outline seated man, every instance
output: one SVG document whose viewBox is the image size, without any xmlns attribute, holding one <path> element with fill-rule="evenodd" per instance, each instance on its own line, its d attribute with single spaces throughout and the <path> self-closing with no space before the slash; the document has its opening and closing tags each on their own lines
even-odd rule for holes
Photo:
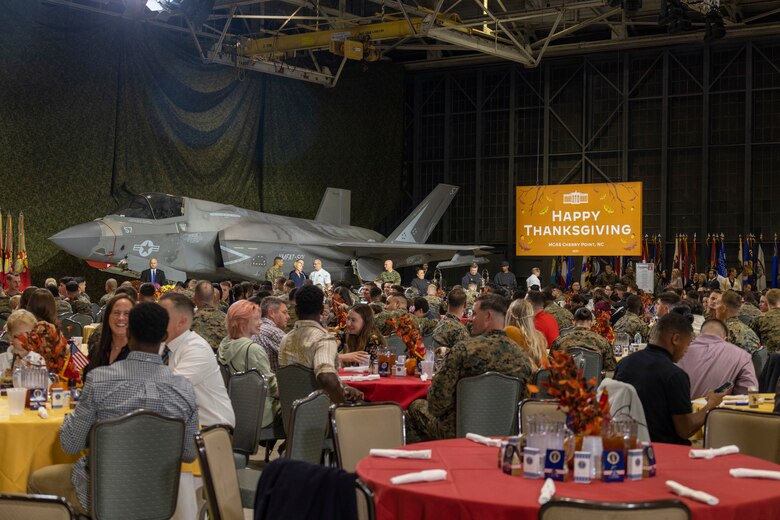
<svg viewBox="0 0 780 520">
<path fill-rule="evenodd" d="M 96 368 L 89 373 L 78 404 L 72 413 L 66 415 L 59 433 L 63 451 L 76 455 L 86 448 L 91 428 L 98 421 L 123 415 L 141 409 L 154 411 L 166 416 L 181 418 L 185 421 L 184 449 L 182 459 L 187 462 L 194 461 L 196 454 L 193 438 L 198 429 L 198 410 L 192 385 L 186 378 L 174 375 L 162 362 L 158 352 L 168 326 L 168 314 L 161 306 L 151 303 L 142 303 L 132 308 L 128 320 L 128 339 L 131 352 L 126 359 L 107 366 Z M 88 516 L 90 509 L 88 456 L 83 456 L 74 464 L 61 464 L 43 468 L 30 475 L 27 492 L 35 494 L 50 494 L 66 498 L 79 514 Z"/>
<path fill-rule="evenodd" d="M 461 341 L 469 338 L 469 333 L 465 325 L 461 322 L 460 317 L 464 314 L 466 307 L 466 292 L 461 288 L 454 288 L 449 293 L 447 299 L 447 313 L 439 322 L 433 331 L 433 337 L 436 347 L 445 347 L 449 349 Z"/>
<path fill-rule="evenodd" d="M 285 330 L 290 317 L 287 303 L 276 297 L 270 296 L 262 299 L 260 306 L 262 313 L 262 323 L 259 333 L 251 339 L 264 348 L 268 357 L 271 371 L 275 373 L 279 367 L 278 357 L 280 344 L 285 334 Z"/>
<path fill-rule="evenodd" d="M 521 386 L 521 398 L 527 394 L 526 385 L 532 379 L 531 361 L 523 349 L 513 341 L 509 339 L 503 330 L 507 308 L 506 301 L 502 297 L 490 294 L 482 296 L 477 300 L 473 308 L 472 337 L 456 344 L 448 353 L 442 368 L 432 381 L 427 400 L 419 399 L 410 404 L 408 414 L 410 428 L 423 440 L 454 438 L 456 433 L 456 390 L 458 381 L 463 378 L 482 374 L 489 371 L 493 371 L 519 378 Z"/>
<path fill-rule="evenodd" d="M 648 347 L 625 358 L 619 362 L 613 379 L 633 385 L 641 401 L 646 415 L 648 428 L 652 442 L 661 442 L 686 445 L 690 445 L 688 438 L 703 426 L 707 412 L 720 404 L 725 394 L 710 392 L 706 397 L 707 403 L 700 411 L 693 413 L 690 398 L 691 394 L 689 376 L 675 364 L 683 358 L 692 340 L 693 334 L 692 325 L 686 317 L 676 313 L 668 313 L 658 320 L 651 332 Z"/>
<path fill-rule="evenodd" d="M 716 311 L 716 317 L 726 324 L 728 331 L 728 342 L 738 346 L 751 354 L 760 348 L 760 340 L 754 331 L 749 327 L 739 320 L 739 313 L 742 302 L 741 296 L 737 292 L 729 290 L 723 293 Z"/>
<path fill-rule="evenodd" d="M 642 319 L 643 309 L 642 299 L 637 295 L 630 295 L 625 301 L 625 306 L 626 310 L 624 315 L 614 324 L 614 333 L 627 333 L 632 341 L 633 341 L 637 333 L 641 336 L 643 342 L 647 341 L 649 333 L 649 325 Z"/>
<path fill-rule="evenodd" d="M 588 309 L 584 307 L 576 310 L 574 317 L 574 330 L 556 339 L 550 347 L 550 351 L 558 350 L 565 351 L 573 347 L 581 347 L 598 352 L 602 355 L 602 366 L 605 371 L 614 371 L 616 366 L 616 362 L 612 345 L 601 335 L 591 330 L 594 319 L 592 312 Z"/>
<path fill-rule="evenodd" d="M 221 341 L 227 335 L 225 325 L 226 313 L 215 306 L 219 303 L 219 294 L 213 285 L 207 281 L 200 281 L 196 284 L 193 296 L 193 302 L 197 308 L 193 317 L 192 330 L 208 342 L 211 348 L 216 351 L 219 347 Z"/>
<path fill-rule="evenodd" d="M 733 394 L 747 394 L 749 386 L 759 387 L 751 355 L 740 348 L 726 341 L 728 330 L 725 324 L 717 319 L 708 319 L 702 325 L 700 335 L 693 341 L 684 357 L 676 364 L 688 374 L 690 381 L 690 395 L 691 399 L 702 397 L 727 382 L 733 383 L 735 387 L 726 393 Z"/>
</svg>

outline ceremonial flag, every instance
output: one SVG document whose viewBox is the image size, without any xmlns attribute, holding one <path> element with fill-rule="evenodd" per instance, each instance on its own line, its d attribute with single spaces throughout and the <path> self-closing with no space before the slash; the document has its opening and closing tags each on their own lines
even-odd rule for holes
<svg viewBox="0 0 780 520">
<path fill-rule="evenodd" d="M 641 263 L 646 263 L 649 259 L 648 238 L 646 234 L 645 236 L 642 243 L 641 257 L 640 259 Z"/>
<path fill-rule="evenodd" d="M 688 239 L 687 235 L 684 235 L 683 240 L 683 251 L 681 261 L 681 276 L 684 286 L 690 281 L 689 272 L 690 263 L 688 245 Z"/>
<path fill-rule="evenodd" d="M 711 241 L 710 262 L 708 269 L 717 269 L 717 240 L 715 236 L 710 237 L 708 234 L 708 241 L 712 240 Z"/>
<path fill-rule="evenodd" d="M 566 278 L 564 287 L 566 288 L 570 287 L 574 279 L 574 268 L 575 262 L 573 256 L 567 256 L 567 269 L 565 274 Z"/>
<path fill-rule="evenodd" d="M 10 211 L 7 216 L 6 227 L 5 249 L 4 256 L 4 265 L 3 267 L 4 281 L 8 274 L 12 273 L 13 269 L 13 240 L 12 217 Z"/>
<path fill-rule="evenodd" d="M 726 258 L 725 251 L 725 238 L 722 234 L 720 240 L 720 244 L 718 264 L 717 269 L 719 275 L 723 277 L 727 276 Z"/>
<path fill-rule="evenodd" d="M 550 275 L 550 284 L 555 285 L 559 284 L 560 274 L 560 266 L 558 262 L 558 257 L 552 257 L 552 261 Z"/>
<path fill-rule="evenodd" d="M 773 260 L 772 271 L 772 282 L 771 284 L 772 288 L 778 288 L 780 285 L 780 281 L 778 280 L 779 272 L 779 263 L 777 237 L 777 233 L 774 236 Z"/>
<path fill-rule="evenodd" d="M 6 279 L 4 265 L 5 265 L 4 256 L 4 250 L 3 246 L 4 236 L 2 230 L 3 226 L 2 217 L 2 213 L 0 210 L 0 289 L 4 288 Z"/>
<path fill-rule="evenodd" d="M 755 238 L 752 234 L 747 237 L 745 245 L 744 258 L 743 283 L 748 282 L 755 288 L 754 263 L 754 255 L 753 250 L 755 243 Z"/>
<path fill-rule="evenodd" d="M 582 262 L 581 276 L 580 283 L 582 288 L 591 287 L 591 256 L 584 256 Z M 777 258 L 777 255 L 774 256 Z"/>
<path fill-rule="evenodd" d="M 745 261 L 746 256 L 744 252 L 742 237 L 740 234 L 739 237 L 738 261 L 738 262 L 744 265 L 740 276 L 744 284 L 747 280 L 746 279 L 746 259 Z"/>
<path fill-rule="evenodd" d="M 14 271 L 20 278 L 20 290 L 23 290 L 31 285 L 31 279 L 27 255 L 24 224 L 24 217 L 22 213 L 19 214 L 19 239 L 17 257 Z"/>
<path fill-rule="evenodd" d="M 81 374 L 83 370 L 89 363 L 89 359 L 82 353 L 77 345 L 73 341 L 69 341 L 64 365 L 60 374 L 65 380 L 75 382 L 77 383 L 81 381 Z"/>
<path fill-rule="evenodd" d="M 681 255 L 680 246 L 680 239 L 679 235 L 675 235 L 675 247 L 673 259 L 673 269 L 675 268 L 680 269 L 680 253 Z"/>
<path fill-rule="evenodd" d="M 664 249 L 662 240 L 660 234 L 656 236 L 655 260 L 656 272 L 659 273 L 663 271 L 663 251 Z"/>
<path fill-rule="evenodd" d="M 690 265 L 690 270 L 689 281 L 697 281 L 694 279 L 698 271 L 697 265 L 697 261 L 696 234 L 694 234 L 692 246 L 692 259 Z"/>
<path fill-rule="evenodd" d="M 760 235 L 757 247 L 757 260 L 755 272 L 756 274 L 756 290 L 762 291 L 767 288 L 765 260 L 762 243 L 763 241 L 763 235 Z"/>
</svg>

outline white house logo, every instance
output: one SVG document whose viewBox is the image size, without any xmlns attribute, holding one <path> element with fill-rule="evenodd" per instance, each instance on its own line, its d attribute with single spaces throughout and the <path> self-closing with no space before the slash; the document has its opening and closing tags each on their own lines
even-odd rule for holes
<svg viewBox="0 0 780 520">
<path fill-rule="evenodd" d="M 607 462 L 612 465 L 616 465 L 619 461 L 619 457 L 618 453 L 614 452 L 612 452 L 608 454 L 607 458 Z"/>
<path fill-rule="evenodd" d="M 137 251 L 141 257 L 146 257 L 160 250 L 160 246 L 155 245 L 152 241 L 147 239 L 141 243 L 133 245 L 133 251 Z"/>
<path fill-rule="evenodd" d="M 563 204 L 575 205 L 582 204 L 587 204 L 589 201 L 589 194 L 575 191 L 567 194 L 563 194 Z"/>
<path fill-rule="evenodd" d="M 557 464 L 560 462 L 561 458 L 560 452 L 556 450 L 552 450 L 549 455 L 549 459 L 552 464 Z"/>
</svg>

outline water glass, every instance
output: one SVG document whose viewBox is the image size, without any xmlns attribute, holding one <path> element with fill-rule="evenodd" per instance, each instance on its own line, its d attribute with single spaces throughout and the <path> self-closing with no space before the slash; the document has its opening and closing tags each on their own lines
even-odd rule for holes
<svg viewBox="0 0 780 520">
<path fill-rule="evenodd" d="M 7 390 L 9 409 L 9 415 L 13 416 L 22 414 L 24 410 L 28 389 L 23 387 L 8 388 Z"/>
<path fill-rule="evenodd" d="M 546 450 L 565 450 L 568 442 L 573 439 L 571 432 L 562 421 L 552 419 L 545 415 L 533 415 L 528 418 L 527 431 L 524 433 L 526 441 L 526 446 L 533 448 L 538 448 L 543 458 L 546 454 Z"/>
<path fill-rule="evenodd" d="M 422 373 L 425 374 L 430 379 L 433 375 L 434 365 L 434 361 L 432 360 L 426 360 L 420 362 Z"/>
</svg>

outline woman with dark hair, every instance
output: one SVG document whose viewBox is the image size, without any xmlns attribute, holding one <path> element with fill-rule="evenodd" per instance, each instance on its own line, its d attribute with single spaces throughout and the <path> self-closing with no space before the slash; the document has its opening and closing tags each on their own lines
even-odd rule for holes
<svg viewBox="0 0 780 520">
<path fill-rule="evenodd" d="M 30 294 L 29 299 L 24 307 L 28 311 L 32 312 L 39 321 L 45 321 L 54 325 L 58 325 L 55 300 L 51 293 L 46 289 L 37 289 Z"/>
<path fill-rule="evenodd" d="M 386 346 L 385 339 L 374 324 L 374 312 L 368 304 L 355 304 L 348 312 L 344 339 L 342 344 L 343 352 L 338 356 L 342 364 L 348 363 L 367 364 L 370 358 L 375 358 L 379 349 Z"/>
<path fill-rule="evenodd" d="M 27 305 L 29 302 L 31 295 L 39 288 L 35 286 L 30 286 L 25 288 L 21 294 L 19 306 L 18 309 L 27 309 Z M 56 307 L 56 301 L 55 303 L 55 309 Z"/>
<path fill-rule="evenodd" d="M 89 345 L 89 354 L 90 362 L 84 369 L 82 376 L 83 381 L 92 369 L 102 366 L 106 366 L 126 358 L 129 353 L 127 330 L 129 314 L 136 302 L 127 294 L 119 294 L 112 297 L 107 304 L 103 312 L 100 333 L 96 331 L 90 336 Z M 95 341 L 92 339 L 97 335 Z"/>
</svg>

